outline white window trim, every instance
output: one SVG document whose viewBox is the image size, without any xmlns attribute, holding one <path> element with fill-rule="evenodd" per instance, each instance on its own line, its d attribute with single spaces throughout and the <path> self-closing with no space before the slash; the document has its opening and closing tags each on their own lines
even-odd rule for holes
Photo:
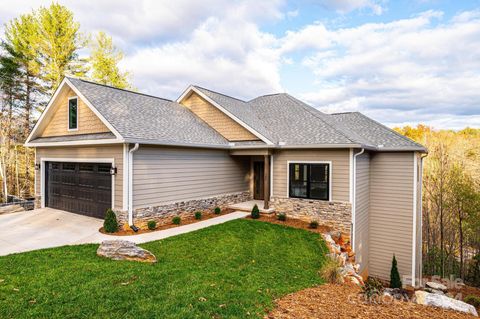
<svg viewBox="0 0 480 319">
<path fill-rule="evenodd" d="M 85 163 L 111 163 L 112 167 L 116 167 L 114 158 L 65 158 L 45 157 L 40 159 L 41 163 L 40 168 L 40 177 L 41 175 L 40 182 L 41 208 L 45 208 L 45 191 L 46 193 L 45 186 L 45 168 L 46 170 L 45 162 L 62 162 Z M 111 175 L 112 179 L 111 192 L 112 190 L 111 207 L 114 210 L 115 196 L 115 179 L 116 173 L 115 175 Z"/>
<path fill-rule="evenodd" d="M 79 101 L 78 96 L 73 96 L 68 98 L 67 111 L 67 130 L 70 131 L 78 131 L 79 129 Z M 73 100 L 74 98 L 77 102 L 77 106 L 76 113 L 77 111 L 76 118 L 76 128 L 72 129 L 70 127 L 70 101 Z"/>
<path fill-rule="evenodd" d="M 290 165 L 291 163 L 308 164 L 328 164 L 329 166 L 329 195 L 328 202 L 331 202 L 332 200 L 333 180 L 332 175 L 333 177 L 333 166 L 332 161 L 306 161 L 294 160 L 291 160 L 287 161 L 287 188 L 286 190 L 287 194 L 287 198 L 296 198 L 298 197 L 290 197 L 289 190 L 290 187 L 289 182 L 290 170 L 289 172 Z M 308 198 L 304 198 L 302 199 L 311 200 L 324 201 L 326 200 Z"/>
</svg>

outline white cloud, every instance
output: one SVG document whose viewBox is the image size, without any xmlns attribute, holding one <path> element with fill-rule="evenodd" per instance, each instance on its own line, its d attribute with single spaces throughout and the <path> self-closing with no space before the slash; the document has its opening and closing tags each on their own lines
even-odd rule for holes
<svg viewBox="0 0 480 319">
<path fill-rule="evenodd" d="M 337 11 L 339 13 L 345 14 L 355 10 L 364 9 L 368 9 L 376 15 L 381 15 L 384 10 L 382 6 L 379 1 L 369 0 L 323 0 L 319 2 L 326 8 Z"/>
<path fill-rule="evenodd" d="M 191 36 L 184 41 L 171 42 L 163 45 L 138 49 L 135 53 L 125 59 L 124 64 L 134 70 L 137 85 L 147 90 L 153 94 L 171 97 L 177 97 L 187 84 L 196 84 L 239 97 L 250 98 L 263 93 L 281 90 L 278 68 L 281 61 L 279 53 L 274 49 L 276 40 L 273 36 L 260 31 L 255 23 L 248 21 L 234 13 L 230 15 L 225 15 L 223 19 L 210 18 L 193 31 Z"/>
<path fill-rule="evenodd" d="M 169 1 L 165 0 L 144 0 L 138 1 L 122 0 L 83 1 L 58 0 L 73 11 L 84 32 L 94 32 L 98 30 L 104 30 L 114 37 L 115 43 L 126 52 L 122 66 L 133 74 L 135 86 L 152 94 L 172 98 L 176 98 L 189 83 L 207 86 L 228 93 L 251 98 L 256 94 L 280 90 L 278 67 L 281 60 L 274 48 L 275 37 L 260 31 L 258 24 L 286 18 L 281 9 L 285 0 L 261 1 L 252 0 L 240 1 L 218 0 L 192 1 L 186 0 Z M 0 20 L 5 21 L 43 5 L 48 6 L 50 2 L 35 0 L 21 1 L 15 6 L 0 1 Z"/>
<path fill-rule="evenodd" d="M 64 5 L 74 12 L 76 20 L 80 22 L 82 30 L 89 32 L 103 30 L 114 36 L 115 41 L 128 50 L 128 46 L 136 43 L 147 44 L 155 43 L 163 40 L 189 36 L 192 31 L 210 17 L 216 17 L 220 18 L 225 15 L 234 14 L 249 21 L 263 22 L 283 18 L 283 14 L 280 9 L 285 0 L 260 1 L 248 0 L 244 1 L 212 0 L 195 1 L 187 0 L 177 0 L 173 1 L 165 0 L 103 0 L 93 1 L 59 0 L 57 2 Z M 38 0 L 29 0 L 27 1 L 17 1 L 14 6 L 10 1 L 0 1 L 0 21 L 5 22 L 20 14 L 27 13 L 42 6 L 49 6 L 52 1 Z"/>
<path fill-rule="evenodd" d="M 175 99 L 188 84 L 197 84 L 235 96 L 249 98 L 260 94 L 284 91 L 280 83 L 302 81 L 302 76 L 313 74 L 316 81 L 307 84 L 308 90 L 290 92 L 327 112 L 360 111 L 386 124 L 393 125 L 420 122 L 446 127 L 480 126 L 480 11 L 461 12 L 445 22 L 442 12 L 430 11 L 408 18 L 385 23 L 365 23 L 352 28 L 335 29 L 327 24 L 317 23 L 306 25 L 300 29 L 287 31 L 284 36 L 276 36 L 262 31 L 261 24 L 295 17 L 301 9 L 283 12 L 284 1 L 243 1 L 207 0 L 200 2 L 181 0 L 175 2 L 146 0 L 132 2 L 127 0 L 85 2 L 69 0 L 59 0 L 73 10 L 84 31 L 90 32 L 102 29 L 113 35 L 116 43 L 127 52 L 122 65 L 133 73 L 135 85 L 143 92 Z M 385 1 L 326 1 L 322 5 L 339 12 L 345 13 L 355 10 L 365 10 L 380 14 Z M 4 22 L 41 5 L 49 5 L 49 1 L 20 1 L 14 6 L 0 1 L 0 21 Z M 288 65 L 288 81 L 282 81 L 282 69 Z"/>
<path fill-rule="evenodd" d="M 308 48 L 314 51 L 302 59 L 303 66 L 311 70 L 315 74 L 318 88 L 315 92 L 303 92 L 302 98 L 326 111 L 360 110 L 385 123 L 397 124 L 401 122 L 420 121 L 442 125 L 464 126 L 456 119 L 461 118 L 471 125 L 479 127 L 480 99 L 480 30 L 480 15 L 473 12 L 461 13 L 450 20 L 443 22 L 441 13 L 430 11 L 411 18 L 387 23 L 371 23 L 352 28 L 330 30 L 322 24 L 307 26 L 301 30 L 287 34 L 282 48 L 289 53 L 294 46 Z"/>
</svg>

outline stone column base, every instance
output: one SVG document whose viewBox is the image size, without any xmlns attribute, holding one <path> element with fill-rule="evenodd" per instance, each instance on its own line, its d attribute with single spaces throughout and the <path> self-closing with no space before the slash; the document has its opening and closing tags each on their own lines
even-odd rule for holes
<svg viewBox="0 0 480 319">
<path fill-rule="evenodd" d="M 352 211 L 351 204 L 347 202 L 331 202 L 318 200 L 291 198 L 282 198 L 276 197 L 271 199 L 277 213 L 283 212 L 290 216 L 304 220 L 308 222 L 315 220 L 321 225 L 325 225 L 335 230 L 341 231 L 343 233 L 350 235 L 351 229 L 352 217 L 351 213 Z"/>
</svg>

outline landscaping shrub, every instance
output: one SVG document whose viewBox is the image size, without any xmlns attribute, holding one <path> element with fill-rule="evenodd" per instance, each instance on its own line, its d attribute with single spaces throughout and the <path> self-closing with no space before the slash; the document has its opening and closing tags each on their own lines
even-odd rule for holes
<svg viewBox="0 0 480 319">
<path fill-rule="evenodd" d="M 400 277 L 400 275 L 397 267 L 397 263 L 395 255 L 393 255 L 391 271 L 390 276 L 390 288 L 402 288 L 402 283 Z"/>
<path fill-rule="evenodd" d="M 197 220 L 200 220 L 202 217 L 202 212 L 200 211 L 196 211 L 194 217 L 195 215 L 195 219 Z"/>
<path fill-rule="evenodd" d="M 220 214 L 221 212 L 221 208 L 219 207 L 215 207 L 214 212 L 216 214 Z"/>
<path fill-rule="evenodd" d="M 148 222 L 147 225 L 149 230 L 155 230 L 156 228 L 156 221 L 152 220 Z"/>
<path fill-rule="evenodd" d="M 480 297 L 473 295 L 468 295 L 468 296 L 464 298 L 464 302 L 465 302 L 475 307 L 476 308 L 480 308 Z"/>
<path fill-rule="evenodd" d="M 107 209 L 103 226 L 104 230 L 108 233 L 112 233 L 117 232 L 119 227 L 118 224 L 116 216 L 112 209 Z"/>
<path fill-rule="evenodd" d="M 258 207 L 257 204 L 255 204 L 251 212 L 251 218 L 256 219 L 260 218 L 260 212 Z"/>
<path fill-rule="evenodd" d="M 286 221 L 287 218 L 286 213 L 280 213 L 277 215 L 277 219 L 280 221 Z"/>
<path fill-rule="evenodd" d="M 379 296 L 383 294 L 384 288 L 382 283 L 377 279 L 373 277 L 368 277 L 364 284 L 362 288 L 363 294 L 369 299 L 375 296 Z"/>
<path fill-rule="evenodd" d="M 309 223 L 309 228 L 314 229 L 318 228 L 319 224 L 318 221 L 314 221 L 316 220 L 312 221 Z"/>
<path fill-rule="evenodd" d="M 181 217 L 179 216 L 175 216 L 174 218 L 173 216 L 172 222 L 173 224 L 178 225 L 181 223 Z"/>
<path fill-rule="evenodd" d="M 320 271 L 320 274 L 323 279 L 327 282 L 333 284 L 343 284 L 344 282 L 343 275 L 342 277 L 341 271 L 341 267 L 340 263 L 335 257 L 329 256 L 328 256 Z"/>
</svg>

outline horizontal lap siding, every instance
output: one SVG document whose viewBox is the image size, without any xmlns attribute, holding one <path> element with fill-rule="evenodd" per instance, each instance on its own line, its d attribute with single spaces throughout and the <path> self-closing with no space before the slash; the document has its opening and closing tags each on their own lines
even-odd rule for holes
<svg viewBox="0 0 480 319">
<path fill-rule="evenodd" d="M 413 153 L 408 152 L 404 153 L 377 153 L 372 155 L 370 163 L 370 208 L 369 231 L 369 274 L 389 280 L 392 257 L 395 253 L 399 270 L 401 276 L 411 276 L 412 264 L 412 237 L 413 215 L 413 182 L 414 168 Z"/>
<path fill-rule="evenodd" d="M 350 165 L 349 156 L 349 149 L 335 150 L 324 150 L 318 149 L 316 150 L 282 150 L 274 153 L 273 162 L 273 195 L 276 197 L 288 197 L 287 173 L 288 175 L 287 164 L 288 161 L 332 161 L 332 193 L 333 201 L 340 201 L 349 202 L 349 169 Z"/>
<path fill-rule="evenodd" d="M 117 173 L 115 176 L 115 197 L 114 208 L 118 209 L 122 209 L 123 183 L 123 145 L 104 145 L 97 147 L 93 146 L 87 147 L 56 147 L 36 148 L 36 155 L 37 163 L 40 163 L 41 158 L 80 158 L 84 159 L 107 158 L 114 158 L 115 167 L 117 167 Z M 40 195 L 41 190 L 40 177 L 40 171 L 36 171 L 36 194 Z"/>
<path fill-rule="evenodd" d="M 356 157 L 356 191 L 355 195 L 356 199 L 355 206 L 356 204 L 355 221 L 355 245 L 354 250 L 356 253 L 357 261 L 361 266 L 361 272 L 368 267 L 369 218 L 370 187 L 370 158 L 368 153 L 365 153 Z"/>
<path fill-rule="evenodd" d="M 201 149 L 155 147 L 141 146 L 139 150 L 134 153 L 133 172 L 133 204 L 135 208 L 155 206 L 167 203 L 214 196 L 217 195 L 248 191 L 248 175 L 249 163 L 245 157 L 231 157 L 226 151 Z"/>
</svg>

